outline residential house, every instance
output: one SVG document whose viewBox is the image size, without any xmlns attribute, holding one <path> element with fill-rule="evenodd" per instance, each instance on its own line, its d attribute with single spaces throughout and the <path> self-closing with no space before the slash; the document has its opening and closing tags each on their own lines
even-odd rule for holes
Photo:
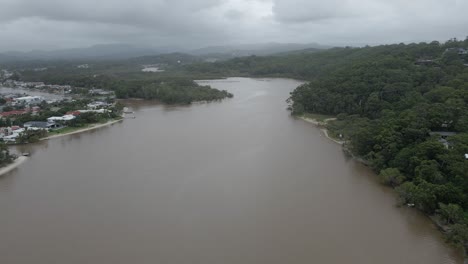
<svg viewBox="0 0 468 264">
<path fill-rule="evenodd" d="M 40 104 L 43 100 L 44 102 L 44 97 L 40 96 L 27 96 L 23 97 L 19 97 L 14 99 L 14 103 L 16 104 L 29 105 L 35 105 Z"/>
<path fill-rule="evenodd" d="M 2 118 L 6 118 L 20 115 L 26 114 L 28 111 L 25 109 L 21 110 L 16 110 L 4 112 L 0 113 L 0 117 Z"/>
<path fill-rule="evenodd" d="M 63 115 L 65 116 L 57 117 L 59 116 L 54 116 L 47 118 L 47 120 L 49 123 L 56 122 L 64 122 L 72 120 L 76 118 L 74 115 Z"/>
<path fill-rule="evenodd" d="M 109 106 L 109 104 L 105 102 L 99 101 L 95 101 L 97 102 L 93 102 L 89 104 L 87 104 L 88 109 L 93 109 L 107 107 Z"/>
<path fill-rule="evenodd" d="M 70 111 L 65 114 L 68 115 L 78 116 L 82 113 L 81 112 L 77 110 L 78 111 Z"/>
<path fill-rule="evenodd" d="M 95 109 L 91 110 L 77 110 L 78 112 L 83 113 L 102 113 L 100 114 L 110 112 L 110 110 L 104 109 Z"/>
<path fill-rule="evenodd" d="M 114 95 L 114 92 L 113 91 L 109 91 L 101 89 L 95 89 L 93 88 L 88 91 L 90 95 L 94 95 L 107 96 Z"/>
<path fill-rule="evenodd" d="M 16 142 L 16 139 L 20 136 L 19 133 L 11 133 L 13 134 L 3 137 L 3 141 L 6 142 Z"/>
<path fill-rule="evenodd" d="M 58 124 L 54 122 L 35 121 L 32 121 L 24 123 L 24 128 L 31 129 L 35 129 L 33 130 L 40 129 L 51 129 L 58 128 L 62 127 Z"/>
</svg>

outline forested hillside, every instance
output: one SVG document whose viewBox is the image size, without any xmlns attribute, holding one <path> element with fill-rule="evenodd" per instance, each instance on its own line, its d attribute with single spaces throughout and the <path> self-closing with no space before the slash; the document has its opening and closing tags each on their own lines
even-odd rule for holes
<svg viewBox="0 0 468 264">
<path fill-rule="evenodd" d="M 436 215 L 442 223 L 446 224 L 450 241 L 460 245 L 468 242 L 468 160 L 465 156 L 468 152 L 468 40 L 462 41 L 451 40 L 443 44 L 437 42 L 405 45 L 392 45 L 328 51 L 330 57 L 340 54 L 344 57 L 335 61 L 336 65 L 331 70 L 328 66 L 333 63 L 325 63 L 325 70 L 308 75 L 310 82 L 299 87 L 292 93 L 290 98 L 293 114 L 300 115 L 306 112 L 337 115 L 338 119 L 329 125 L 331 132 L 336 135 L 341 134 L 348 142 L 347 146 L 353 154 L 366 159 L 378 173 L 383 183 L 396 187 L 404 204 L 413 204 L 418 208 L 431 215 Z"/>
</svg>

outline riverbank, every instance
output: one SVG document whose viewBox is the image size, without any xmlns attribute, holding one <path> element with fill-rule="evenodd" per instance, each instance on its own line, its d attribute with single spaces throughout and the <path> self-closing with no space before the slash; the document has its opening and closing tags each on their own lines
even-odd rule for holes
<svg viewBox="0 0 468 264">
<path fill-rule="evenodd" d="M 20 156 L 16 159 L 10 164 L 4 167 L 0 168 L 0 176 L 1 176 L 13 170 L 18 167 L 25 162 L 28 158 L 25 156 Z"/>
<path fill-rule="evenodd" d="M 340 145 L 342 145 L 346 142 L 339 140 L 335 139 L 330 136 L 326 127 L 327 122 L 337 119 L 335 118 L 328 118 L 321 121 L 317 119 L 305 116 L 298 116 L 298 118 L 304 121 L 315 125 L 320 129 L 327 139 L 328 139 Z"/>
<path fill-rule="evenodd" d="M 332 138 L 329 134 L 326 126 L 329 121 L 336 120 L 336 118 L 323 117 L 318 114 L 318 118 L 314 118 L 314 115 L 310 115 L 306 115 L 299 116 L 297 117 L 301 119 L 306 122 L 316 125 L 328 139 L 342 146 L 346 142 Z M 447 225 L 442 224 L 435 215 L 430 215 L 423 212 L 424 215 L 429 218 L 441 233 L 447 236 L 450 229 Z M 359 162 L 367 166 L 370 166 L 370 162 L 360 157 L 355 156 L 350 150 L 343 146 L 343 150 L 354 159 Z M 462 250 L 465 257 L 464 264 L 468 264 L 468 256 L 467 251 L 468 253 L 467 247 L 463 247 Z"/>
<path fill-rule="evenodd" d="M 94 124 L 88 127 L 76 130 L 61 134 L 58 134 L 39 139 L 41 140 L 45 140 L 52 139 L 69 135 L 76 134 L 96 129 L 112 125 L 113 124 L 123 121 L 123 119 L 118 119 L 116 120 L 112 120 L 102 124 Z M 13 170 L 25 162 L 28 158 L 25 156 L 19 156 L 19 157 L 15 159 L 12 163 L 7 165 L 7 166 L 0 168 L 0 176 L 1 176 Z"/>
<path fill-rule="evenodd" d="M 52 135 L 44 138 L 41 138 L 41 140 L 47 140 L 65 136 L 69 135 L 76 134 L 92 130 L 104 127 L 109 126 L 116 123 L 123 121 L 123 119 L 118 119 L 116 120 L 112 120 L 102 124 L 96 124 L 89 126 L 85 128 L 79 129 L 69 132 L 61 134 Z"/>
</svg>

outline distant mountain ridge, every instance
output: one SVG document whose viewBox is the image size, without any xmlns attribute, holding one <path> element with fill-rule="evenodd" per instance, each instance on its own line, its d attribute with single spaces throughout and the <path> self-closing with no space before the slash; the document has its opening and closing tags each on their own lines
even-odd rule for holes
<svg viewBox="0 0 468 264">
<path fill-rule="evenodd" d="M 152 54 L 159 54 L 167 51 L 163 49 L 159 50 L 150 48 L 140 47 L 124 44 L 102 44 L 84 48 L 65 49 L 49 51 L 34 50 L 27 52 L 8 52 L 1 54 L 0 52 L 0 60 L 46 60 L 69 59 L 122 59 L 147 55 Z"/>
<path fill-rule="evenodd" d="M 253 55 L 262 56 L 270 55 L 298 50 L 315 49 L 326 49 L 331 48 L 327 46 L 314 43 L 305 44 L 289 43 L 261 43 L 259 44 L 244 44 L 236 45 L 216 46 L 212 46 L 199 49 L 193 50 L 189 52 L 190 54 L 199 55 L 222 54 L 229 55 L 232 57 L 240 57 Z"/>
<path fill-rule="evenodd" d="M 259 44 L 247 44 L 219 46 L 214 46 L 191 50 L 184 49 L 177 47 L 160 47 L 156 48 L 150 47 L 144 47 L 126 44 L 101 44 L 83 48 L 63 49 L 50 51 L 34 50 L 26 52 L 19 52 L 15 51 L 0 53 L 0 62 L 22 61 L 41 60 L 108 60 L 127 59 L 139 57 L 150 56 L 172 53 L 183 53 L 194 56 L 201 56 L 206 58 L 223 59 L 227 59 L 235 57 L 241 57 L 253 55 L 262 56 L 299 50 L 312 49 L 325 49 L 329 47 L 313 43 L 309 44 L 279 43 L 263 43 Z"/>
</svg>

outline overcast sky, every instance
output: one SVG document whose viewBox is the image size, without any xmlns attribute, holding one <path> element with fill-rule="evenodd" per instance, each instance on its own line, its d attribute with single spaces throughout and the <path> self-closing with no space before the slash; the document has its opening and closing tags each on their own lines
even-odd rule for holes
<svg viewBox="0 0 468 264">
<path fill-rule="evenodd" d="M 306 43 L 313 42 L 336 45 L 371 44 L 444 40 L 455 37 L 464 39 L 468 34 L 468 0 L 0 0 L 0 51 L 13 50 L 48 49 L 84 47 L 96 44 L 118 43 L 141 44 L 152 46 L 176 46 L 188 48 L 222 44 L 276 42 L 287 43 Z"/>
</svg>

